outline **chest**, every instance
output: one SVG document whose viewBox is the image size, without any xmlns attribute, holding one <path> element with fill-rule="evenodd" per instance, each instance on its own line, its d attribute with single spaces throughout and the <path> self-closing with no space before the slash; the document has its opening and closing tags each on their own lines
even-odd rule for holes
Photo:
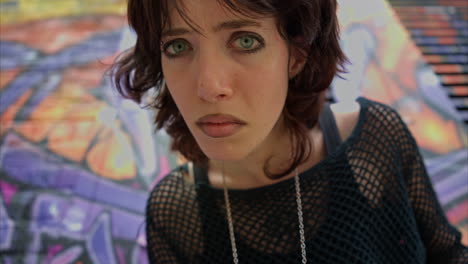
<svg viewBox="0 0 468 264">
<path fill-rule="evenodd" d="M 303 213 L 307 255 L 312 263 L 424 263 L 425 252 L 417 231 L 417 227 L 408 203 L 404 200 L 384 199 L 377 208 L 363 193 L 356 182 L 353 186 L 341 187 L 335 181 L 328 184 L 307 189 L 303 196 Z M 245 199 L 234 196 L 232 201 L 233 223 L 237 244 L 239 259 L 245 258 L 241 263 L 261 263 L 252 260 L 269 260 L 263 263 L 300 263 L 301 259 L 298 213 L 293 188 L 290 193 L 276 193 L 275 197 L 266 195 L 265 200 Z M 217 248 L 229 260 L 232 256 L 231 245 L 223 200 L 212 199 L 214 210 L 201 210 L 200 213 L 204 222 L 203 235 L 206 243 L 204 253 L 199 256 L 206 260 L 219 257 L 219 253 L 210 257 L 209 249 Z"/>
</svg>

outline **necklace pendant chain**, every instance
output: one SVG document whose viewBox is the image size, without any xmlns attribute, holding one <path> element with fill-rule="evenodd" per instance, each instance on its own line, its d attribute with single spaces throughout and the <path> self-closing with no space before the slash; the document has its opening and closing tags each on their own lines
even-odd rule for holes
<svg viewBox="0 0 468 264">
<path fill-rule="evenodd" d="M 306 249 L 304 229 L 303 218 L 302 203 L 300 185 L 298 173 L 297 168 L 295 170 L 295 185 L 297 209 L 298 218 L 299 226 L 300 246 L 302 259 L 302 264 L 306 264 L 307 262 Z M 239 262 L 238 254 L 237 249 L 234 231 L 230 200 L 228 191 L 226 185 L 224 173 L 224 162 L 222 168 L 222 174 L 224 190 L 224 194 L 227 217 L 231 244 L 232 249 L 233 261 L 234 264 L 238 264 Z"/>
<path fill-rule="evenodd" d="M 299 227 L 300 242 L 302 259 L 302 264 L 306 264 L 307 262 L 306 251 L 305 238 L 304 229 L 303 218 L 302 203 L 300 185 L 298 173 L 296 167 L 295 172 L 295 180 L 296 198 L 297 208 Z"/>
<path fill-rule="evenodd" d="M 225 180 L 224 173 L 224 164 L 223 162 L 222 174 L 224 190 L 224 195 L 226 207 L 228 222 L 229 231 L 232 250 L 233 260 L 234 264 L 238 264 L 239 263 L 237 251 L 236 242 L 234 233 L 233 222 L 232 218 L 230 202 Z"/>
</svg>

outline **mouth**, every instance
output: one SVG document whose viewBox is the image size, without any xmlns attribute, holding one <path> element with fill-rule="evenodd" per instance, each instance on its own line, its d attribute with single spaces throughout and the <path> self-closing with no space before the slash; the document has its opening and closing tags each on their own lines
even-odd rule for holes
<svg viewBox="0 0 468 264">
<path fill-rule="evenodd" d="M 214 114 L 212 115 L 207 115 L 201 118 L 196 122 L 197 126 L 201 129 L 204 134 L 210 137 L 216 138 L 220 138 L 227 137 L 231 136 L 238 132 L 242 127 L 246 125 L 246 122 L 239 119 L 231 115 L 219 114 Z"/>
</svg>

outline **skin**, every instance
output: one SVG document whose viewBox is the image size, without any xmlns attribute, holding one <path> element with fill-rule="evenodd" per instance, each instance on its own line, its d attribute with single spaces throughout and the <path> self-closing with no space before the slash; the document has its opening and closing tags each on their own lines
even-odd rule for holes
<svg viewBox="0 0 468 264">
<path fill-rule="evenodd" d="M 254 19 L 233 13 L 220 6 L 215 0 L 185 0 L 184 4 L 191 20 L 197 25 L 200 32 L 194 31 L 180 16 L 174 8 L 170 13 L 171 26 L 164 31 L 161 45 L 163 71 L 168 89 L 191 132 L 202 150 L 210 160 L 208 175 L 212 186 L 222 187 L 221 169 L 223 165 L 227 184 L 231 188 L 245 189 L 271 184 L 279 180 L 271 180 L 263 173 L 263 165 L 271 157 L 271 169 L 280 171 L 289 165 L 291 149 L 288 132 L 284 125 L 282 112 L 286 98 L 289 80 L 301 71 L 304 63 L 298 51 L 291 48 L 278 32 L 274 18 Z M 216 138 L 206 135 L 196 123 L 200 118 L 214 114 L 230 114 L 246 123 L 234 134 L 226 137 Z M 314 150 L 309 159 L 297 168 L 300 172 L 312 166 L 325 156 L 321 132 L 318 126 L 311 130 L 309 136 L 314 144 Z M 294 176 L 288 175 L 280 180 Z"/>
</svg>

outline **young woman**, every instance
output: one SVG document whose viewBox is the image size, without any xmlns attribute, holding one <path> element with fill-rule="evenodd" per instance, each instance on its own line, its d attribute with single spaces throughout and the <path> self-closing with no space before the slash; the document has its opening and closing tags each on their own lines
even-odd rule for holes
<svg viewBox="0 0 468 264">
<path fill-rule="evenodd" d="M 123 96 L 139 101 L 147 90 L 156 87 L 159 91 L 153 106 L 158 110 L 155 122 L 158 128 L 165 128 L 173 139 L 172 147 L 186 157 L 190 162 L 176 169 L 155 186 L 148 201 L 146 218 L 149 259 L 154 263 L 467 263 L 468 251 L 460 244 L 460 233 L 449 225 L 437 200 L 413 137 L 396 112 L 384 105 L 362 98 L 358 99 L 354 111 L 336 112 L 324 103 L 324 93 L 335 75 L 341 73 L 345 57 L 339 47 L 335 0 L 165 0 L 130 0 L 128 7 L 129 22 L 137 34 L 137 45 L 123 55 L 115 66 L 115 79 L 118 89 Z"/>
</svg>

